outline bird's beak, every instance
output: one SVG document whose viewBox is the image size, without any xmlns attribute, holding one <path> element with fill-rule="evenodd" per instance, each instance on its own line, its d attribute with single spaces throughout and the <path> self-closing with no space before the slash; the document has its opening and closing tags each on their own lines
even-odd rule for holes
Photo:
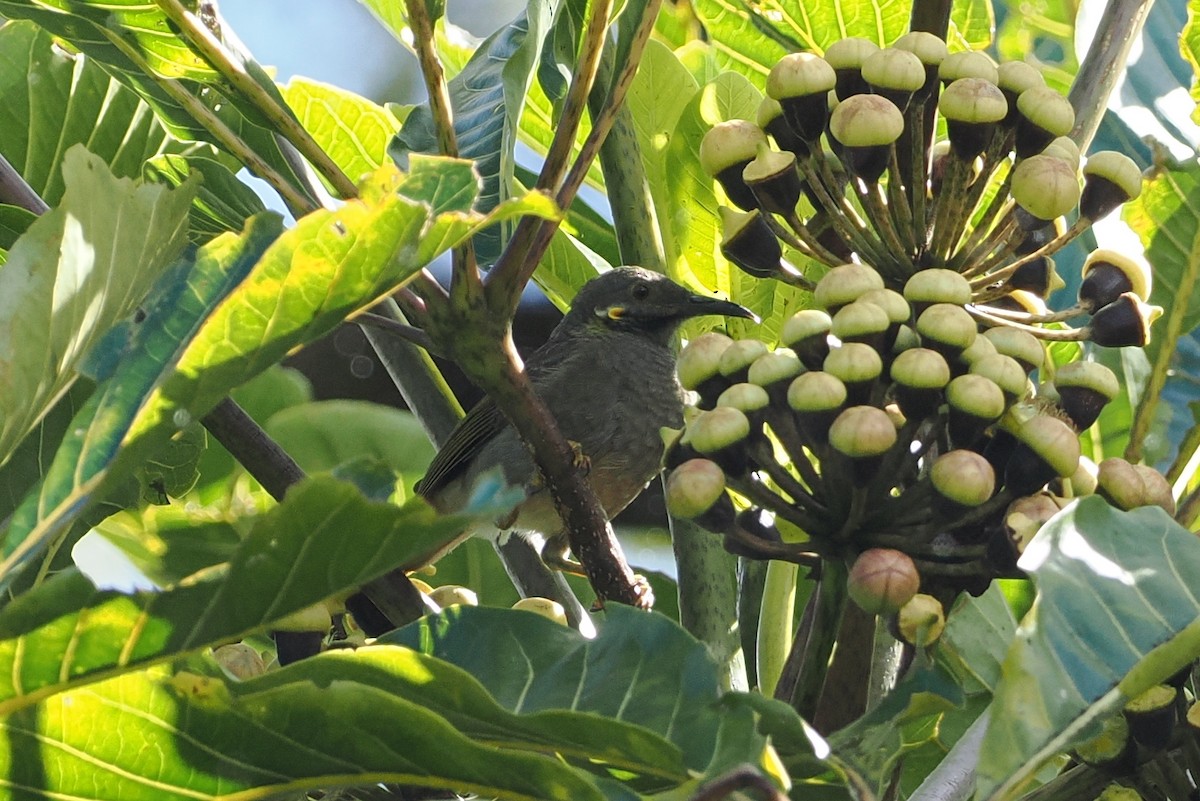
<svg viewBox="0 0 1200 801">
<path fill-rule="evenodd" d="M 687 300 L 686 308 L 682 310 L 682 316 L 688 318 L 700 316 L 715 315 L 748 319 L 758 323 L 761 319 L 750 310 L 738 304 L 728 301 L 701 295 L 691 295 Z"/>
</svg>

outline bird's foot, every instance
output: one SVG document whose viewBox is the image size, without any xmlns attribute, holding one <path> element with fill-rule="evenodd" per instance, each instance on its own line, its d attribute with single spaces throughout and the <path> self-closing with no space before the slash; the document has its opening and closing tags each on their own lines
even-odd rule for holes
<svg viewBox="0 0 1200 801">
<path fill-rule="evenodd" d="M 571 557 L 569 542 L 565 531 L 546 539 L 541 552 L 542 562 L 549 568 L 573 575 L 587 578 L 581 563 Z"/>
<path fill-rule="evenodd" d="M 571 440 L 567 440 L 574 454 L 573 461 L 575 468 L 579 470 L 585 475 L 589 474 L 591 470 L 591 459 L 585 454 L 581 443 Z"/>
</svg>

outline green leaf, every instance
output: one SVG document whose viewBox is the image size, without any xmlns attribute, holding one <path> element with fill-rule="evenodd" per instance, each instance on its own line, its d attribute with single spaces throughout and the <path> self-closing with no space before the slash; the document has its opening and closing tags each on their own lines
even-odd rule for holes
<svg viewBox="0 0 1200 801">
<path fill-rule="evenodd" d="M 387 157 L 387 145 L 400 126 L 400 121 L 384 108 L 346 90 L 301 77 L 293 77 L 283 89 L 283 96 L 303 126 L 346 175 L 356 182 L 379 168 Z"/>
<path fill-rule="evenodd" d="M 889 44 L 907 32 L 913 0 L 801 0 L 789 3 L 778 0 L 750 3 L 739 0 L 696 0 L 693 5 L 723 66 L 754 78 L 759 85 L 772 66 L 786 53 L 804 50 L 821 54 L 833 41 L 852 36 L 867 38 L 881 45 Z M 956 0 L 952 10 L 952 25 L 948 42 L 980 50 L 990 42 L 992 23 L 990 3 L 985 0 Z"/>
<path fill-rule="evenodd" d="M 265 214 L 251 219 L 245 236 L 223 235 L 178 263 L 159 280 L 145 306 L 145 319 L 130 325 L 126 344 L 111 336 L 103 343 L 114 351 L 107 360 L 115 364 L 112 375 L 75 416 L 40 486 L 31 493 L 12 517 L 4 536 L 5 560 L 0 566 L 0 587 L 10 584 L 16 569 L 29 562 L 58 537 L 65 534 L 88 505 L 98 500 L 130 427 L 150 392 L 161 382 L 188 341 L 212 309 L 250 269 L 266 247 L 278 235 L 280 223 L 277 215 Z M 126 471 L 114 471 L 118 480 L 191 421 L 179 418 L 164 437 L 145 442 L 140 451 L 124 453 Z M 167 191 L 160 187 L 149 187 L 159 193 Z"/>
<path fill-rule="evenodd" d="M 235 554 L 244 537 L 250 521 L 240 519 L 231 511 L 214 507 L 198 508 L 193 504 L 174 503 L 169 505 L 123 510 L 108 517 L 97 525 L 94 530 L 123 552 L 136 568 L 159 587 L 167 587 L 210 567 L 229 561 Z"/>
<path fill-rule="evenodd" d="M 10 205 L 0 204 L 0 250 L 6 251 L 10 250 L 17 240 L 37 218 L 35 214 L 21 207 Z"/>
<path fill-rule="evenodd" d="M 266 209 L 264 203 L 251 188 L 237 179 L 236 175 L 222 163 L 212 159 L 196 156 L 165 155 L 149 160 L 143 165 L 142 176 L 148 181 L 153 181 L 174 187 L 182 184 L 193 175 L 201 176 L 200 186 L 189 212 L 189 239 L 196 244 L 203 244 L 221 233 L 242 231 L 248 218 Z"/>
<path fill-rule="evenodd" d="M 169 799 L 271 799 L 312 789 L 386 782 L 437 788 L 510 801 L 603 801 L 594 781 L 555 758 L 477 743 L 425 706 L 402 697 L 401 690 L 422 685 L 426 692 L 436 691 L 427 663 L 411 652 L 395 648 L 368 648 L 357 651 L 324 654 L 254 680 L 238 683 L 213 677 L 214 668 L 205 664 L 205 673 L 158 668 L 120 676 L 84 689 L 59 694 L 3 720 L 0 773 L 5 785 L 55 797 L 95 798 L 99 783 L 105 797 Z M 99 731 L 120 732 L 120 737 L 96 736 Z"/>
<path fill-rule="evenodd" d="M 0 151 L 47 204 L 56 205 L 63 195 L 64 183 L 61 170 L 67 149 L 81 142 L 108 165 L 118 177 L 136 177 L 145 159 L 161 153 L 165 147 L 177 147 L 148 106 L 90 59 L 72 56 L 53 46 L 50 34 L 28 21 L 12 21 L 0 27 L 0 92 L 6 100 L 0 110 Z"/>
<path fill-rule="evenodd" d="M 380 576 L 397 565 L 420 564 L 465 528 L 465 517 L 440 517 L 422 500 L 403 506 L 366 500 L 353 486 L 329 477 L 313 477 L 293 486 L 282 503 L 257 520 L 224 567 L 210 570 L 160 592 L 125 593 L 99 589 L 75 570 L 65 571 L 13 601 L 0 612 L 0 662 L 5 668 L 0 684 L 0 714 L 12 712 L 54 692 L 102 678 L 135 665 L 151 663 L 217 643 L 239 639 L 279 619 Z M 233 536 L 228 523 L 214 522 L 225 531 L 193 533 L 227 541 Z"/>
<path fill-rule="evenodd" d="M 1193 77 L 1190 93 L 1193 100 L 1200 104 L 1200 86 L 1196 79 L 1200 74 L 1200 27 L 1197 23 L 1197 17 L 1200 6 L 1199 0 L 1188 0 L 1187 7 L 1187 22 L 1183 28 L 1180 40 L 1180 51 L 1184 58 L 1192 69 Z M 1191 117 L 1193 121 L 1200 121 L 1200 105 L 1192 110 Z"/>
<path fill-rule="evenodd" d="M 133 313 L 148 287 L 179 252 L 184 243 L 187 210 L 195 190 L 194 184 L 176 191 L 114 177 L 100 159 L 77 146 L 68 153 L 63 168 L 67 189 L 61 205 L 34 222 L 9 253 L 9 260 L 0 274 L 0 329 L 10 333 L 0 339 L 0 407 L 0 464 L 9 456 L 16 445 L 75 379 L 84 356 L 116 322 Z"/>
<path fill-rule="evenodd" d="M 996 40 L 997 49 L 1002 60 L 1017 60 L 1026 61 L 1039 69 L 1050 85 L 1065 93 L 1078 69 L 1078 61 L 1075 49 L 1075 27 L 1079 4 L 1073 0 L 1040 0 L 1022 7 L 1019 12 L 1007 9 L 998 28 Z"/>
<path fill-rule="evenodd" d="M 533 614 L 480 607 L 462 609 L 456 614 L 423 619 L 383 638 L 386 642 L 404 644 L 457 665 L 480 681 L 504 709 L 525 714 L 565 707 L 579 713 L 591 713 L 637 725 L 670 741 L 681 750 L 684 765 L 693 770 L 705 770 L 717 753 L 723 717 L 715 705 L 719 695 L 716 667 L 704 646 L 667 618 L 610 604 L 594 641 Z M 752 719 L 747 719 L 748 730 L 739 730 L 741 760 L 755 762 L 761 757 L 763 743 L 754 732 Z"/>
<path fill-rule="evenodd" d="M 980 799 L 1011 798 L 1047 760 L 1083 739 L 1100 719 L 1121 709 L 1129 698 L 1160 682 L 1200 656 L 1200 600 L 1195 595 L 1193 578 L 1200 569 L 1200 541 L 1156 506 L 1121 513 L 1095 495 L 1072 504 L 1046 524 L 1024 552 L 1020 565 L 1038 585 L 1036 602 L 1018 628 L 1016 640 L 1003 665 L 978 769 Z"/>
<path fill-rule="evenodd" d="M 208 142 L 219 146 L 215 136 L 161 86 L 154 76 L 174 81 L 245 142 L 255 154 L 287 179 L 296 180 L 294 171 L 280 149 L 268 122 L 253 104 L 245 100 L 176 32 L 178 28 L 156 5 L 134 0 L 75 0 L 44 3 L 39 0 L 0 0 L 0 16 L 30 20 L 104 67 L 107 72 L 139 96 L 156 112 L 160 123 L 178 140 Z M 241 54 L 239 45 L 223 43 L 231 60 L 254 79 L 264 91 L 282 104 L 279 92 L 259 64 Z M 89 142 L 93 128 L 81 120 L 82 132 L 70 135 Z M 130 174 L 136 174 L 148 153 L 141 153 L 130 166 Z M 51 127 L 41 135 L 56 139 L 60 130 Z M 105 135 L 119 137 L 123 127 Z M 218 25 L 216 37 L 222 39 Z"/>
<path fill-rule="evenodd" d="M 531 2 L 526 12 L 482 43 L 462 71 L 447 84 L 462 158 L 473 160 L 483 182 L 477 205 L 481 211 L 489 212 L 510 196 L 514 173 L 514 150 L 519 117 L 550 22 L 550 10 L 547 2 Z M 413 110 L 389 148 L 389 154 L 402 161 L 411 153 L 437 151 L 432 116 L 426 105 Z M 507 236 L 503 229 L 484 230 L 474 243 L 481 264 L 494 263 Z"/>
</svg>

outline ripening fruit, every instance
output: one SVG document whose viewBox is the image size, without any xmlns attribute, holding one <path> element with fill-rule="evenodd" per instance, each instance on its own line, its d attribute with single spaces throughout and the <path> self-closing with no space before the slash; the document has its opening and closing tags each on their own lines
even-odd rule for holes
<svg viewBox="0 0 1200 801">
<path fill-rule="evenodd" d="M 857 558 L 849 571 L 847 587 L 850 598 L 861 608 L 871 614 L 887 614 L 897 611 L 916 595 L 920 585 L 920 578 L 916 565 L 908 555 L 899 550 L 884 548 L 874 548 L 863 551 Z"/>
<path fill-rule="evenodd" d="M 444 609 L 457 605 L 462 606 L 479 606 L 477 593 L 470 588 L 458 585 L 443 585 L 433 589 L 429 597 L 440 607 Z"/>
<path fill-rule="evenodd" d="M 516 610 L 522 610 L 532 612 L 565 626 L 569 625 L 564 607 L 557 602 L 547 598 L 539 597 L 529 597 L 517 601 L 512 608 Z"/>
</svg>

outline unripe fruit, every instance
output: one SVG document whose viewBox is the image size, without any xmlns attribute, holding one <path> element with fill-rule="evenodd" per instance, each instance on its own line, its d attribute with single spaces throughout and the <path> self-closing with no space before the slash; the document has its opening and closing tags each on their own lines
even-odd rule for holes
<svg viewBox="0 0 1200 801">
<path fill-rule="evenodd" d="M 886 335 L 892 324 L 887 312 L 882 308 L 872 303 L 859 299 L 841 308 L 832 318 L 831 333 L 844 343 L 859 343 L 866 344 L 876 349 L 883 349 Z"/>
<path fill-rule="evenodd" d="M 884 281 L 878 272 L 872 268 L 861 264 L 849 263 L 832 268 L 818 281 L 814 294 L 814 300 L 832 314 L 845 305 L 855 300 L 864 293 L 870 290 L 884 288 Z"/>
<path fill-rule="evenodd" d="M 1056 476 L 1063 478 L 1070 478 L 1078 469 L 1080 454 L 1079 440 L 1073 429 L 1063 421 L 1048 415 L 1038 415 L 1025 422 L 1016 432 L 1018 443 L 1009 459 L 1005 473 L 1005 486 L 1016 496 L 1032 494 Z"/>
<path fill-rule="evenodd" d="M 872 88 L 875 93 L 887 98 L 902 111 L 906 108 L 912 96 L 924 86 L 926 78 L 925 66 L 916 55 L 904 49 L 888 48 L 870 55 L 863 63 L 861 73 L 863 78 Z"/>
<path fill-rule="evenodd" d="M 942 303 L 962 306 L 971 302 L 972 294 L 970 282 L 961 274 L 955 271 L 939 268 L 919 270 L 909 278 L 904 287 L 903 296 L 918 315 L 931 305 L 937 303 Z"/>
<path fill-rule="evenodd" d="M 764 354 L 755 360 L 748 369 L 748 382 L 763 388 L 770 388 L 783 382 L 787 382 L 805 370 L 794 352 L 785 348 L 779 348 L 772 352 Z"/>
<path fill-rule="evenodd" d="M 857 557 L 849 572 L 847 587 L 850 598 L 862 609 L 869 614 L 886 614 L 898 611 L 916 595 L 920 585 L 920 576 L 912 559 L 901 551 L 883 548 L 873 548 L 864 551 Z"/>
<path fill-rule="evenodd" d="M 717 124 L 704 135 L 700 145 L 699 157 L 700 163 L 705 172 L 720 182 L 731 202 L 748 212 L 757 208 L 757 201 L 753 193 L 743 180 L 743 170 L 757 154 L 759 146 L 767 143 L 766 134 L 761 128 L 745 120 L 729 120 Z"/>
<path fill-rule="evenodd" d="M 1074 167 L 1078 167 L 1081 159 L 1081 153 L 1078 145 L 1067 136 L 1059 136 L 1050 142 L 1040 154 L 1058 158 L 1070 164 Z"/>
<path fill-rule="evenodd" d="M 781 104 L 772 97 L 764 97 L 759 106 L 756 117 L 757 125 L 772 137 L 780 148 L 801 157 L 807 155 L 809 151 L 809 147 L 788 125 L 784 116 Z"/>
<path fill-rule="evenodd" d="M 846 403 L 848 395 L 846 387 L 841 380 L 825 372 L 815 371 L 799 375 L 789 386 L 787 401 L 790 408 L 795 412 L 798 425 L 802 433 L 813 443 L 822 443 L 826 441 L 831 424 Z"/>
<path fill-rule="evenodd" d="M 948 84 L 956 80 L 964 78 L 973 78 L 982 79 L 994 84 L 998 81 L 998 70 L 991 58 L 979 51 L 962 51 L 949 54 L 939 64 L 939 77 L 942 82 Z"/>
<path fill-rule="evenodd" d="M 898 613 L 897 626 L 902 637 L 907 642 L 918 647 L 928 647 L 939 639 L 945 627 L 945 615 L 942 603 L 930 595 L 918 593 L 900 608 Z"/>
<path fill-rule="evenodd" d="M 958 448 L 968 447 L 978 440 L 985 430 L 1002 416 L 1007 405 L 1002 391 L 994 381 L 979 375 L 967 374 L 953 379 L 946 387 L 946 399 L 949 409 L 948 426 L 951 442 Z"/>
<path fill-rule="evenodd" d="M 220 646 L 214 649 L 213 655 L 218 664 L 231 676 L 238 680 L 246 680 L 262 675 L 266 673 L 266 665 L 262 657 L 256 649 L 245 643 L 239 642 Z"/>
<path fill-rule="evenodd" d="M 921 338 L 923 346 L 936 350 L 944 356 L 948 361 L 955 358 L 973 342 L 977 335 L 977 327 L 972 317 L 961 306 L 949 304 L 934 304 L 921 313 L 917 320 L 916 329 Z"/>
<path fill-rule="evenodd" d="M 713 508 L 725 494 L 726 485 L 724 473 L 716 463 L 710 460 L 697 458 L 686 461 L 670 473 L 666 483 L 666 496 L 667 506 L 672 515 L 689 519 L 698 517 Z"/>
<path fill-rule="evenodd" d="M 1006 326 L 998 326 L 985 331 L 983 335 L 994 345 L 997 352 L 1012 357 L 1025 368 L 1027 373 L 1042 367 L 1045 357 L 1045 351 L 1041 343 L 1029 332 Z"/>
<path fill-rule="evenodd" d="M 1176 505 L 1171 485 L 1161 473 L 1152 467 L 1145 465 L 1139 464 L 1134 466 L 1143 482 L 1146 504 L 1158 506 L 1166 511 L 1168 515 L 1174 516 L 1176 509 Z"/>
<path fill-rule="evenodd" d="M 1044 492 L 1018 498 L 1010 503 L 1005 513 L 1004 524 L 1013 555 L 1019 557 L 1042 526 L 1061 510 L 1059 501 Z"/>
<path fill-rule="evenodd" d="M 1116 376 L 1110 369 L 1098 362 L 1071 362 L 1059 368 L 1055 378 L 1055 388 L 1059 397 L 1059 403 L 1077 429 L 1082 430 L 1091 426 L 1104 408 L 1118 393 L 1120 389 Z"/>
<path fill-rule="evenodd" d="M 1018 119 L 1015 148 L 1018 159 L 1025 159 L 1041 153 L 1055 138 L 1069 134 L 1074 125 L 1075 117 L 1074 110 L 1069 101 L 1054 89 L 1046 86 L 1034 86 L 1021 93 L 1017 100 Z"/>
<path fill-rule="evenodd" d="M 1031 217 L 1038 221 L 1048 221 L 1068 213 L 1079 203 L 1080 189 L 1074 169 L 1067 162 L 1044 155 L 1030 157 L 1018 163 L 1014 170 L 1011 191 L 1014 201 Z"/>
<path fill-rule="evenodd" d="M 997 353 L 992 355 L 982 357 L 970 365 L 969 372 L 990 379 L 998 385 L 1004 394 L 1006 404 L 1010 404 L 1025 395 L 1028 385 L 1028 378 L 1023 367 L 1016 360 L 1011 357 Z"/>
<path fill-rule="evenodd" d="M 1142 186 L 1141 171 L 1133 160 L 1124 154 L 1113 151 L 1101 151 L 1089 157 L 1083 171 L 1085 182 L 1080 201 L 1080 215 L 1094 221 L 1103 217 L 1124 203 L 1139 196 Z"/>
<path fill-rule="evenodd" d="M 719 333 L 711 332 L 702 335 L 691 341 L 682 349 L 677 362 L 677 372 L 682 386 L 686 389 L 698 392 L 702 400 L 702 408 L 709 408 L 713 405 L 718 394 L 728 386 L 728 381 L 719 373 L 719 365 L 721 356 L 727 348 L 733 344 L 733 339 Z"/>
<path fill-rule="evenodd" d="M 781 58 L 767 75 L 766 94 L 779 101 L 788 125 L 800 138 L 809 143 L 815 142 L 823 134 L 828 115 L 826 94 L 836 86 L 836 75 L 832 67 L 820 57 L 810 53 L 790 53 Z"/>
<path fill-rule="evenodd" d="M 805 309 L 794 314 L 785 321 L 781 329 L 780 340 L 783 345 L 793 349 L 804 365 L 811 370 L 819 369 L 829 351 L 828 335 L 832 326 L 832 319 L 826 312 L 816 309 Z"/>
<path fill-rule="evenodd" d="M 957 360 L 959 364 L 968 367 L 983 357 L 996 354 L 998 351 L 989 338 L 985 336 L 976 336 L 971 345 L 960 353 Z"/>
<path fill-rule="evenodd" d="M 747 338 L 734 341 L 722 354 L 719 363 L 719 371 L 732 383 L 738 383 L 747 381 L 749 367 L 759 357 L 769 352 L 766 344 L 756 339 Z"/>
<path fill-rule="evenodd" d="M 836 77 L 836 96 L 840 101 L 854 95 L 869 93 L 870 89 L 863 76 L 862 69 L 866 60 L 881 49 L 874 42 L 860 37 L 846 37 L 831 44 L 824 54 L 825 60 L 834 69 Z"/>
<path fill-rule="evenodd" d="M 1147 504 L 1144 481 L 1133 464 L 1120 457 L 1108 457 L 1098 464 L 1098 476 L 1097 493 L 1115 507 L 1127 511 Z"/>
<path fill-rule="evenodd" d="M 560 624 L 565 626 L 569 625 L 565 610 L 562 605 L 551 599 L 540 597 L 522 598 L 513 605 L 512 609 L 532 612 Z"/>
<path fill-rule="evenodd" d="M 743 180 L 751 189 L 762 208 L 769 213 L 786 214 L 793 211 L 800 198 L 802 191 L 802 181 L 796 167 L 796 158 L 793 153 L 774 151 L 764 144 L 760 148 L 755 157 L 743 170 Z"/>
<path fill-rule="evenodd" d="M 761 386 L 755 383 L 739 383 L 729 387 L 721 393 L 717 400 L 716 407 L 726 406 L 738 409 L 746 413 L 748 417 L 753 418 L 755 413 L 764 409 L 770 404 L 770 398 L 766 390 Z"/>
<path fill-rule="evenodd" d="M 840 413 L 829 428 L 829 443 L 832 448 L 852 460 L 855 481 L 861 487 L 869 482 L 877 472 L 881 458 L 897 441 L 897 432 L 891 417 L 883 410 L 873 406 L 853 406 Z"/>
<path fill-rule="evenodd" d="M 458 585 L 443 585 L 433 589 L 430 595 L 431 599 L 440 607 L 444 609 L 457 605 L 464 606 L 479 606 L 477 593 L 470 588 Z"/>
<path fill-rule="evenodd" d="M 1003 94 L 995 83 L 981 78 L 961 78 L 950 83 L 943 92 L 939 100 L 939 109 L 947 122 L 947 131 L 953 151 L 961 158 L 969 160 L 980 154 L 987 145 L 996 124 L 1003 120 L 1008 112 L 1008 104 Z"/>
<path fill-rule="evenodd" d="M 688 425 L 686 443 L 703 455 L 717 454 L 742 442 L 749 436 L 751 428 L 747 416 L 740 410 L 726 406 L 702 412 L 699 416 Z"/>
<path fill-rule="evenodd" d="M 935 351 L 920 347 L 907 350 L 897 355 L 891 366 L 890 375 L 894 383 L 894 392 L 899 407 L 908 418 L 915 419 L 926 417 L 936 412 L 942 397 L 942 391 L 951 379 L 950 368 L 943 356 Z"/>
<path fill-rule="evenodd" d="M 930 469 L 931 482 L 938 494 L 959 509 L 973 508 L 987 501 L 995 492 L 995 472 L 984 456 L 972 451 L 959 449 L 944 453 L 936 459 Z"/>
<path fill-rule="evenodd" d="M 1007 61 L 998 65 L 998 79 L 997 83 L 1009 105 L 1009 112 L 1006 118 L 1006 123 L 1015 120 L 1017 113 L 1016 103 L 1019 95 L 1028 89 L 1045 85 L 1044 79 L 1040 71 L 1025 61 Z"/>
<path fill-rule="evenodd" d="M 830 119 L 830 133 L 845 149 L 842 160 L 849 172 L 869 183 L 877 182 L 887 167 L 889 148 L 902 134 L 904 127 L 903 114 L 892 101 L 882 96 L 865 94 L 849 97 L 835 108 Z"/>
<path fill-rule="evenodd" d="M 867 403 L 874 384 L 883 371 L 883 363 L 878 351 L 868 345 L 860 343 L 847 343 L 831 350 L 823 365 L 824 371 L 840 379 L 845 384 L 850 404 Z"/>
</svg>

